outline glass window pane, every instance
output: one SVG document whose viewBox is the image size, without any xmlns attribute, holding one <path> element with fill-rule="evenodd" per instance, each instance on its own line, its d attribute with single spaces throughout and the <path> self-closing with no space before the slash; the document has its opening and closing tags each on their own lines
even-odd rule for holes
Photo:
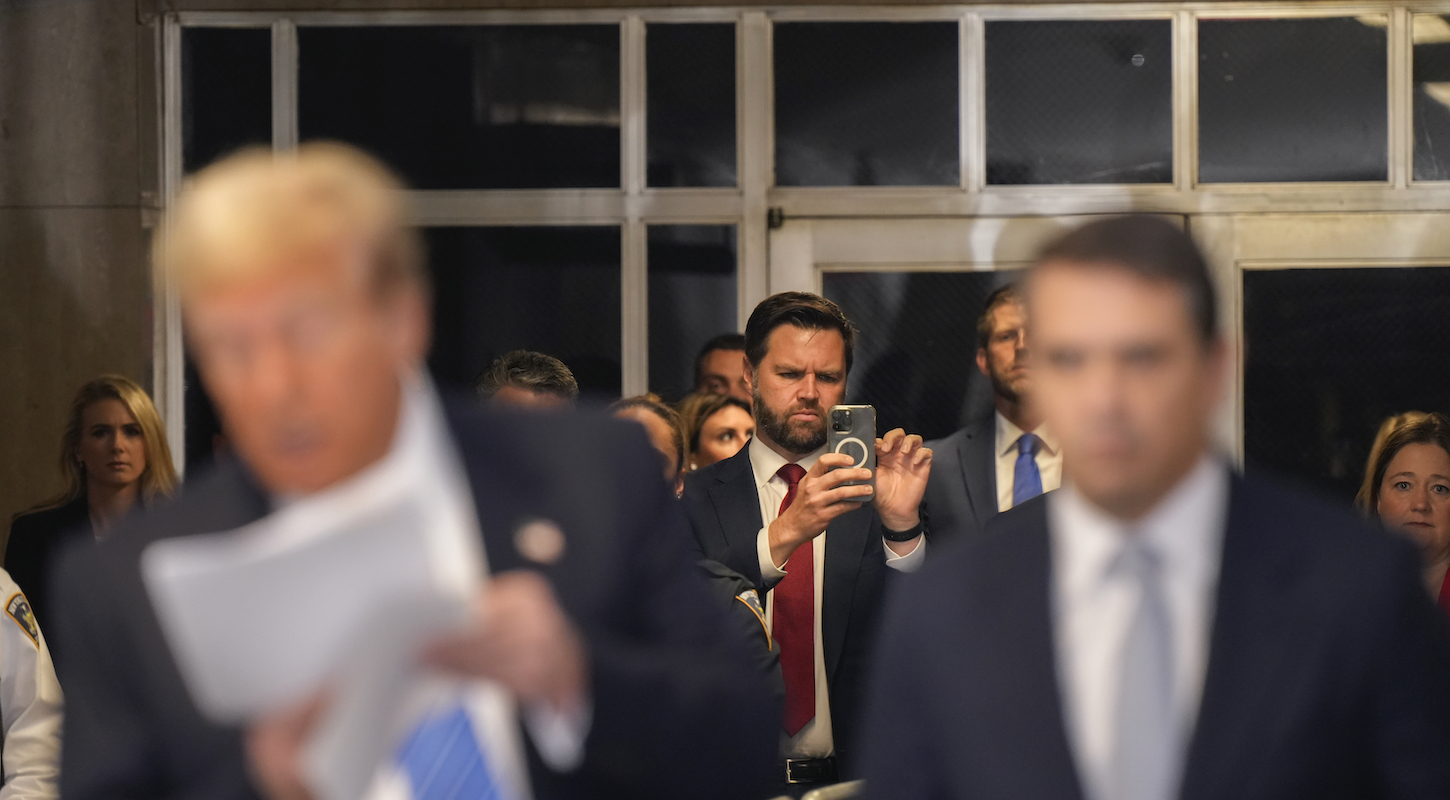
<svg viewBox="0 0 1450 800">
<path fill-rule="evenodd" d="M 267 28 L 185 28 L 181 39 L 183 169 L 189 173 L 200 169 L 221 156 L 246 145 L 272 145 L 271 81 L 271 31 Z"/>
<path fill-rule="evenodd" d="M 1171 23 L 1167 20 L 1124 20 L 1120 21 L 992 21 L 986 25 L 987 181 L 991 184 L 1171 183 L 1173 179 Z"/>
<path fill-rule="evenodd" d="M 1199 170 L 1201 182 L 1384 181 L 1387 176 L 1387 42 L 1384 16 L 1355 18 L 1252 20 L 1206 20 L 1199 23 Z"/>
<path fill-rule="evenodd" d="M 430 367 L 440 383 L 470 390 L 476 377 L 498 356 L 515 349 L 537 350 L 561 359 L 573 371 L 583 393 L 606 399 L 619 396 L 621 385 L 621 239 L 618 227 L 444 227 L 425 230 L 434 290 L 435 321 Z"/>
<path fill-rule="evenodd" d="M 1415 140 L 1414 151 L 1414 179 L 1419 180 L 1450 180 L 1450 17 L 1422 14 L 1413 16 L 1413 47 L 1414 115 Z"/>
<path fill-rule="evenodd" d="M 620 37 L 618 25 L 523 25 L 497 26 L 299 28 L 299 124 L 302 139 L 331 138 L 355 143 L 390 162 L 415 189 L 614 187 L 620 186 Z"/>
<path fill-rule="evenodd" d="M 976 321 L 990 292 L 1013 276 L 1009 273 L 975 272 L 826 272 L 823 276 L 823 294 L 838 304 L 859 330 L 854 363 L 848 383 L 848 402 L 875 405 L 879 432 L 901 427 L 930 439 L 944 437 L 965 424 L 992 413 L 993 394 L 990 384 L 975 368 Z"/>
<path fill-rule="evenodd" d="M 735 226 L 651 226 L 648 231 L 649 383 L 651 390 L 673 403 L 693 390 L 694 358 L 705 342 L 716 335 L 737 331 L 737 251 Z"/>
<path fill-rule="evenodd" d="M 1245 386 L 1245 441 L 1247 461 L 1315 484 L 1349 503 L 1357 492 L 1371 443 L 1382 420 L 1406 410 L 1450 411 L 1450 370 L 1443 369 L 1445 342 L 1450 341 L 1450 267 L 1419 268 L 1325 269 L 1249 271 L 1244 274 Z"/>
<path fill-rule="evenodd" d="M 774 31 L 776 182 L 783 186 L 862 186 L 959 185 L 959 30 L 956 22 L 797 22 L 776 24 Z"/>
<path fill-rule="evenodd" d="M 660 187 L 736 186 L 736 39 L 734 23 L 705 24 L 650 24 L 646 36 L 648 185 Z"/>
</svg>

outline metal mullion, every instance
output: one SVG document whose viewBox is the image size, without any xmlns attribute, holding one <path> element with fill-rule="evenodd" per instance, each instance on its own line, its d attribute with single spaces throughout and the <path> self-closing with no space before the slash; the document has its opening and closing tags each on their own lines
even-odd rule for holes
<svg viewBox="0 0 1450 800">
<path fill-rule="evenodd" d="M 271 27 L 272 103 L 272 142 L 274 151 L 281 152 L 294 149 L 298 143 L 298 46 L 296 25 L 291 19 L 283 18 L 273 22 Z"/>
<path fill-rule="evenodd" d="M 1413 21 L 1411 13 L 1404 8 L 1396 8 L 1391 11 L 1387 30 L 1388 42 L 1388 160 L 1390 185 L 1397 188 L 1407 188 L 1413 179 L 1413 151 L 1414 145 L 1413 112 Z"/>
<path fill-rule="evenodd" d="M 184 358 L 180 302 L 176 287 L 165 270 L 153 268 L 153 395 L 170 441 L 181 443 L 185 441 Z M 183 175 L 182 75 L 181 52 L 182 29 L 175 15 L 166 15 L 162 25 L 162 208 L 173 208 Z M 185 472 L 185 447 L 178 446 L 172 450 L 173 462 L 179 475 Z"/>
<path fill-rule="evenodd" d="M 739 328 L 743 329 L 751 309 L 770 292 L 769 232 L 767 220 L 769 193 L 774 183 L 773 148 L 773 101 L 771 28 L 769 18 L 762 11 L 748 11 L 743 14 L 737 30 L 737 136 L 739 143 L 739 182 L 742 198 L 742 213 L 738 235 L 739 255 L 737 306 Z"/>
<path fill-rule="evenodd" d="M 406 193 L 412 221 L 420 225 L 523 225 L 546 224 L 573 225 L 618 225 L 628 218 L 626 195 L 619 189 L 575 189 L 571 190 L 447 190 L 411 191 Z"/>
<path fill-rule="evenodd" d="M 1172 57 L 1173 169 L 1174 186 L 1181 191 L 1192 191 L 1198 184 L 1198 23 L 1194 14 L 1187 10 L 1176 13 L 1172 21 Z"/>
<path fill-rule="evenodd" d="M 645 23 L 638 15 L 629 15 L 621 23 L 621 185 L 624 192 L 626 217 L 621 236 L 621 374 L 624 397 L 648 392 L 648 280 L 647 229 L 640 216 L 640 200 L 646 181 L 646 102 Z"/>
<path fill-rule="evenodd" d="M 986 187 L 986 124 L 985 23 L 981 13 L 969 12 L 962 18 L 959 54 L 960 104 L 962 166 L 961 187 L 970 192 L 980 192 Z"/>
</svg>

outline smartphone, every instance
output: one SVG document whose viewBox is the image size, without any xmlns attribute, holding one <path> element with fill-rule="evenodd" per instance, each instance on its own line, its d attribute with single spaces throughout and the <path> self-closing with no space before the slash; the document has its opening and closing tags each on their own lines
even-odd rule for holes
<svg viewBox="0 0 1450 800">
<path fill-rule="evenodd" d="M 874 486 L 874 473 L 876 466 L 876 458 L 874 442 L 876 437 L 874 407 L 870 405 L 834 405 L 828 411 L 827 445 L 830 452 L 845 454 L 853 458 L 853 467 L 871 469 L 873 478 L 865 481 L 847 481 L 840 485 L 855 485 L 866 484 Z M 851 499 L 852 501 L 865 503 L 872 499 L 872 494 Z"/>
</svg>

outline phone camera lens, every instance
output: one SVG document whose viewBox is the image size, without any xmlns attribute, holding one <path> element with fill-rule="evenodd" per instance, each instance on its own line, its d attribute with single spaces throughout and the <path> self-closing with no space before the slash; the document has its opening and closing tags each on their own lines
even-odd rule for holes
<svg viewBox="0 0 1450 800">
<path fill-rule="evenodd" d="M 833 425 L 836 431 L 841 432 L 850 431 L 852 426 L 851 421 L 851 413 L 849 409 L 838 409 L 833 414 Z"/>
</svg>

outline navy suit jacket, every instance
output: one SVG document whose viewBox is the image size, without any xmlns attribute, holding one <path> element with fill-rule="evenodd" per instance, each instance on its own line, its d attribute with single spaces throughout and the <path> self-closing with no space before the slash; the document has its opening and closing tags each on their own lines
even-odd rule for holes
<svg viewBox="0 0 1450 800">
<path fill-rule="evenodd" d="M 562 607 L 579 628 L 589 650 L 593 712 L 583 766 L 568 775 L 551 772 L 539 758 L 524 734 L 535 798 L 700 796 L 736 800 L 767 794 L 773 780 L 779 711 L 763 674 L 753 664 L 743 631 L 711 595 L 690 555 L 684 518 L 659 478 L 658 458 L 635 425 L 582 414 L 485 415 L 453 408 L 448 416 L 472 492 L 491 572 L 535 568 L 548 578 Z M 61 678 L 67 701 L 61 789 L 66 798 L 253 798 L 239 732 L 203 720 L 184 688 L 143 586 L 137 563 L 145 546 L 158 539 L 234 529 L 268 514 L 268 499 L 236 463 L 223 463 L 213 474 L 187 486 L 183 497 L 127 521 L 100 545 L 63 552 L 53 595 L 59 635 L 68 657 Z M 554 520 L 565 534 L 567 546 L 561 560 L 545 567 L 525 561 L 511 541 L 517 526 L 534 518 Z"/>
<path fill-rule="evenodd" d="M 1367 530 L 1351 516 L 1262 483 L 1235 479 L 1232 486 L 1205 686 L 1186 761 L 1181 800 L 1334 800 L 1356 798 L 1450 798 L 1450 628 L 1423 588 L 1418 555 L 1405 541 Z M 1063 722 L 1050 611 L 1050 558 L 1045 497 L 995 517 L 983 541 L 935 560 L 896 597 L 881 644 L 866 747 L 868 792 L 882 798 L 990 798 L 994 800 L 1080 800 L 1084 796 Z"/>
<path fill-rule="evenodd" d="M 843 772 L 853 774 L 856 763 L 850 748 L 857 731 L 865 695 L 867 671 L 887 579 L 881 521 L 873 506 L 868 503 L 839 517 L 828 526 L 821 614 L 822 640 L 835 748 Z M 696 540 L 705 557 L 719 562 L 749 578 L 762 593 L 770 587 L 762 581 L 756 541 L 763 522 L 747 445 L 734 456 L 687 475 L 682 501 Z M 772 744 L 779 740 L 772 732 Z"/>
<path fill-rule="evenodd" d="M 979 538 L 988 521 L 998 513 L 995 448 L 995 414 L 982 421 L 965 427 L 945 438 L 926 443 L 934 452 L 925 498 L 930 514 L 930 534 L 933 544 L 950 544 L 971 542 Z"/>
</svg>

